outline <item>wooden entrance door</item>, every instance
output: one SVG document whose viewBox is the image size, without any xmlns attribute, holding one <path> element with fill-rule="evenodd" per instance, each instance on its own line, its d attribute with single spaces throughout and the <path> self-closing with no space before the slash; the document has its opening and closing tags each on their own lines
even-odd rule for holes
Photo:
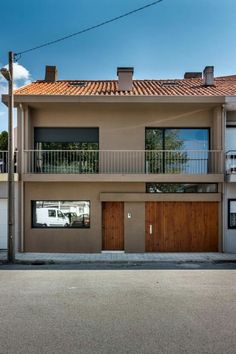
<svg viewBox="0 0 236 354">
<path fill-rule="evenodd" d="M 205 252 L 218 251 L 218 202 L 147 202 L 146 205 L 146 240 L 145 240 L 147 252 Z"/>
<path fill-rule="evenodd" d="M 111 250 L 115 251 L 120 250 L 124 250 L 124 202 L 103 202 L 102 205 L 102 235 L 103 233 L 102 248 L 104 250 Z"/>
</svg>

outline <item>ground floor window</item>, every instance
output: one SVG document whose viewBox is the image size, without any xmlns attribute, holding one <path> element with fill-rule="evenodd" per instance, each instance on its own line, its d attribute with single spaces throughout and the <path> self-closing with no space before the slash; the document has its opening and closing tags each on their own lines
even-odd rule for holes
<svg viewBox="0 0 236 354">
<path fill-rule="evenodd" d="M 228 228 L 231 229 L 236 229 L 236 199 L 232 199 L 228 200 Z"/>
<path fill-rule="evenodd" d="M 149 193 L 217 193 L 218 191 L 217 184 L 213 183 L 147 183 L 146 186 L 146 192 Z"/>
<path fill-rule="evenodd" d="M 32 201 L 32 228 L 40 228 L 44 227 L 51 228 L 90 228 L 90 201 L 60 201 L 44 200 L 42 201 Z"/>
</svg>

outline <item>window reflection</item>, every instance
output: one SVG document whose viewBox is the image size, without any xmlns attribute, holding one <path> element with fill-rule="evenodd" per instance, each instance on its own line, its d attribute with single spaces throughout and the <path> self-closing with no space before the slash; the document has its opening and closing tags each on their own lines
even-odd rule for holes
<svg viewBox="0 0 236 354">
<path fill-rule="evenodd" d="M 146 186 L 146 192 L 149 193 L 217 193 L 218 189 L 217 184 L 213 183 L 147 183 Z"/>
<path fill-rule="evenodd" d="M 32 201 L 32 224 L 33 228 L 39 228 L 43 227 L 48 228 L 90 228 L 90 201 Z"/>
<path fill-rule="evenodd" d="M 146 165 L 148 173 L 193 173 L 200 174 L 208 172 L 209 154 L 209 129 L 205 128 L 147 128 L 146 131 Z"/>
</svg>

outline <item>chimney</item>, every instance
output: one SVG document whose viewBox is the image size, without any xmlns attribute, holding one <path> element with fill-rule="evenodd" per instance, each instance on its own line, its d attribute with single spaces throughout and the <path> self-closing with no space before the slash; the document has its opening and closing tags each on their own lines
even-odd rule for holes
<svg viewBox="0 0 236 354">
<path fill-rule="evenodd" d="M 202 72 L 185 72 L 184 77 L 184 79 L 201 78 L 202 78 Z"/>
<path fill-rule="evenodd" d="M 58 77 L 57 67 L 55 66 L 49 66 L 47 65 L 45 69 L 45 81 L 48 82 L 53 82 L 57 81 Z"/>
<path fill-rule="evenodd" d="M 133 82 L 133 76 L 134 68 L 132 67 L 119 67 L 117 68 L 118 84 L 118 90 L 121 91 L 130 91 L 132 90 Z"/>
<path fill-rule="evenodd" d="M 203 85 L 206 86 L 214 86 L 214 66 L 206 66 L 203 72 Z"/>
</svg>

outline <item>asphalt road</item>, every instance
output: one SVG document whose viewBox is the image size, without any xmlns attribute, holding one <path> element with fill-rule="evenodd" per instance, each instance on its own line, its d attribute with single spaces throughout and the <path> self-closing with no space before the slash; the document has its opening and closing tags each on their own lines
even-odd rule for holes
<svg viewBox="0 0 236 354">
<path fill-rule="evenodd" d="M 235 265 L 215 266 L 222 269 L 202 269 L 201 265 L 191 264 L 181 269 L 173 269 L 174 265 L 168 269 L 153 269 L 146 267 L 124 267 L 119 269 L 104 266 L 97 270 L 91 269 L 91 266 L 16 266 L 0 266 L 0 354 L 35 353 L 65 354 L 70 353 L 148 353 L 211 353 L 236 353 L 236 274 Z"/>
</svg>

